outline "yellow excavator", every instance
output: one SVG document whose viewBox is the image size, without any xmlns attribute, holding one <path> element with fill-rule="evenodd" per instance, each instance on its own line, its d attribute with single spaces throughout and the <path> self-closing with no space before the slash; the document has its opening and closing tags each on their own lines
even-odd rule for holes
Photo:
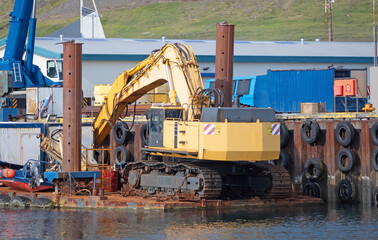
<svg viewBox="0 0 378 240">
<path fill-rule="evenodd" d="M 149 57 L 130 70 L 123 73 L 115 80 L 103 106 L 94 123 L 95 147 L 99 148 L 128 104 L 132 103 L 149 91 L 165 83 L 169 85 L 170 105 L 153 105 L 148 115 L 149 136 L 148 143 L 141 150 L 151 155 L 153 160 L 141 159 L 140 161 L 130 162 L 123 166 L 124 191 L 126 195 L 152 196 L 193 200 L 221 198 L 250 197 L 286 198 L 291 191 L 289 175 L 286 169 L 267 163 L 267 160 L 279 159 L 280 149 L 280 124 L 275 121 L 275 109 L 245 108 L 230 108 L 222 107 L 223 96 L 220 91 L 204 89 L 197 61 L 191 47 L 181 44 L 166 44 L 162 49 L 153 51 Z"/>
</svg>

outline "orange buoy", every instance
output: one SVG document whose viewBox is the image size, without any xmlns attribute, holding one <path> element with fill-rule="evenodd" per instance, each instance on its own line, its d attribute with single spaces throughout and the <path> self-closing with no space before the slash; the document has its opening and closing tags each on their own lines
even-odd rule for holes
<svg viewBox="0 0 378 240">
<path fill-rule="evenodd" d="M 15 176 L 15 170 L 13 169 L 7 169 L 6 173 L 5 174 L 6 178 L 14 178 Z"/>
<path fill-rule="evenodd" d="M 15 176 L 15 170 L 13 169 L 4 169 L 0 171 L 0 178 L 14 178 Z"/>
</svg>

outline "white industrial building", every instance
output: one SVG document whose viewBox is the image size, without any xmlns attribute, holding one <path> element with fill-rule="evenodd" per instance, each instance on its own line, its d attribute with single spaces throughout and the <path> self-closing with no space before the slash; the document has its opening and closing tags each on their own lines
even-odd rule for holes
<svg viewBox="0 0 378 240">
<path fill-rule="evenodd" d="M 192 47 L 197 57 L 203 79 L 215 78 L 215 51 L 216 43 L 212 40 L 182 40 L 160 39 L 114 39 L 106 38 L 100 39 L 66 38 L 54 38 L 48 37 L 36 39 L 34 63 L 40 66 L 42 71 L 46 72 L 46 63 L 48 59 L 61 59 L 63 55 L 63 45 L 57 43 L 73 40 L 78 43 L 83 43 L 83 85 L 84 97 L 92 97 L 94 84 L 111 84 L 120 73 L 133 67 L 139 62 L 148 57 L 151 51 L 159 49 L 166 43 L 183 43 Z M 315 41 L 311 42 L 281 41 L 235 41 L 234 52 L 234 76 L 264 75 L 268 69 L 275 70 L 326 68 L 332 65 L 336 68 L 363 69 L 373 66 L 373 43 L 367 42 L 321 42 Z M 2 39 L 0 43 L 0 58 L 3 54 L 7 39 Z"/>
</svg>

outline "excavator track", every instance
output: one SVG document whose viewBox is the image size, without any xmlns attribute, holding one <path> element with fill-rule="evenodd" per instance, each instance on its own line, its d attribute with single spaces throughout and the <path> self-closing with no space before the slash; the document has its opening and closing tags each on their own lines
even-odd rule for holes
<svg viewBox="0 0 378 240">
<path fill-rule="evenodd" d="M 256 197 L 267 199 L 280 199 L 289 197 L 291 193 L 291 183 L 288 171 L 282 167 L 273 165 L 266 162 L 244 163 L 246 162 L 230 163 L 221 163 L 217 162 L 212 164 L 206 163 L 198 163 L 202 166 L 204 166 L 218 172 L 222 178 L 222 191 L 221 198 L 227 199 L 231 198 L 234 199 Z"/>
<path fill-rule="evenodd" d="M 203 167 L 187 163 L 178 163 L 147 161 L 139 161 L 141 162 L 128 163 L 125 167 L 123 176 L 126 180 L 125 184 L 124 195 L 136 195 L 146 197 L 157 197 L 161 199 L 179 199 L 197 201 L 204 199 L 215 199 L 219 197 L 222 189 L 222 182 L 221 178 L 217 172 Z M 156 181 L 164 184 L 156 184 Z"/>
<path fill-rule="evenodd" d="M 202 199 L 239 198 L 260 197 L 266 199 L 280 199 L 290 197 L 291 189 L 290 177 L 287 170 L 282 167 L 273 165 L 266 163 L 254 163 L 225 165 L 202 163 L 197 164 L 182 162 L 178 163 L 170 162 L 142 161 L 140 162 L 128 163 L 125 168 L 123 176 L 125 180 L 125 196 L 134 195 L 145 197 L 155 197 L 165 200 L 172 199 L 198 201 Z M 239 167 L 240 172 L 233 176 L 225 170 L 232 168 L 230 166 Z"/>
<path fill-rule="evenodd" d="M 261 165 L 257 166 L 270 173 L 268 175 L 270 178 L 271 184 L 264 197 L 270 199 L 281 199 L 289 197 L 289 196 L 291 192 L 291 184 L 290 177 L 288 171 L 284 168 L 280 166 L 277 166 L 269 164 L 263 164 L 265 165 Z"/>
</svg>

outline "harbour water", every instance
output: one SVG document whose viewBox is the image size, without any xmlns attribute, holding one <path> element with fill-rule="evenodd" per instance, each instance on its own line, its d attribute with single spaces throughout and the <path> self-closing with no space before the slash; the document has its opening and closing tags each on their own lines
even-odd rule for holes
<svg viewBox="0 0 378 240">
<path fill-rule="evenodd" d="M 214 210 L 184 210 L 168 212 L 149 210 L 137 211 L 127 210 L 123 211 L 117 210 L 87 210 L 65 209 L 52 210 L 5 208 L 0 208 L 0 239 L 378 239 L 378 208 L 363 206 L 325 206 L 308 207 L 256 209 Z"/>
</svg>

